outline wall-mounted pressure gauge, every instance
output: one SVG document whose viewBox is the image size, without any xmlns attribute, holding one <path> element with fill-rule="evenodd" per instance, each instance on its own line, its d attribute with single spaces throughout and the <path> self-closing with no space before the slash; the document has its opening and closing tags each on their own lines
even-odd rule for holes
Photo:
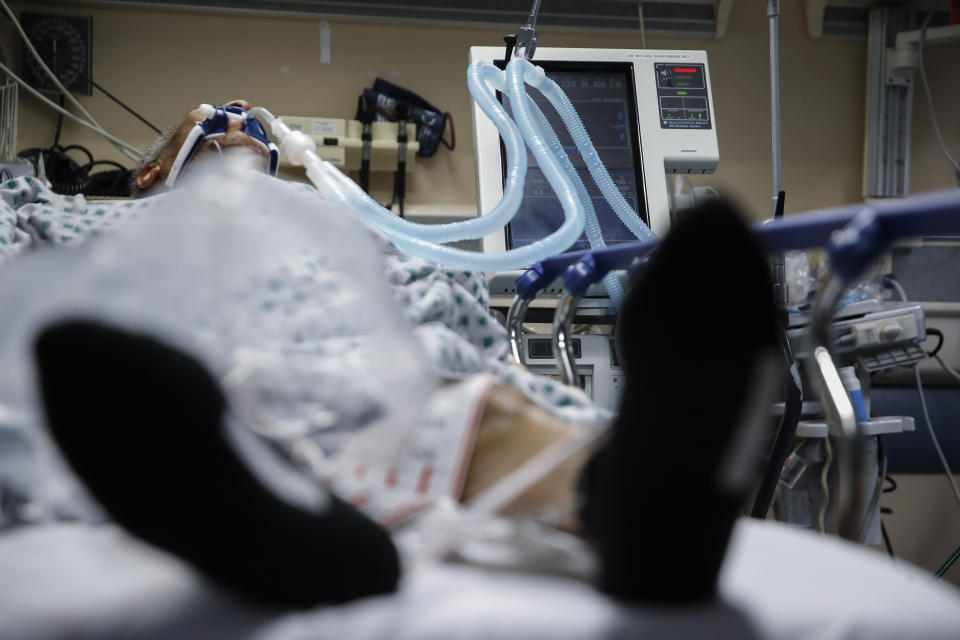
<svg viewBox="0 0 960 640">
<path fill-rule="evenodd" d="M 29 39 L 46 64 L 69 91 L 77 94 L 92 95 L 92 18 L 88 16 L 62 15 L 22 12 L 21 23 Z M 22 42 L 21 45 L 21 74 L 26 82 L 40 90 L 59 92 L 52 80 Z"/>
</svg>

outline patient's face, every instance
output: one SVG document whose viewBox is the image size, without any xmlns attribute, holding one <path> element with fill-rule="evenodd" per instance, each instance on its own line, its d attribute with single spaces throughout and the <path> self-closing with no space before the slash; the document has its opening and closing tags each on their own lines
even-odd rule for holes
<svg viewBox="0 0 960 640">
<path fill-rule="evenodd" d="M 181 123 L 176 128 L 169 143 L 160 154 L 155 162 L 144 168 L 137 177 L 138 185 L 144 190 L 156 185 L 162 185 L 165 181 L 180 149 L 190 131 L 197 122 L 205 119 L 197 107 L 188 112 Z M 262 160 L 264 171 L 267 167 L 268 155 L 265 149 L 242 131 L 241 122 L 229 121 L 226 134 L 213 140 L 206 141 L 198 150 L 193 159 L 199 159 L 209 155 L 241 150 L 250 152 Z M 238 106 L 249 110 L 252 106 L 247 100 L 232 100 L 223 106 Z"/>
</svg>

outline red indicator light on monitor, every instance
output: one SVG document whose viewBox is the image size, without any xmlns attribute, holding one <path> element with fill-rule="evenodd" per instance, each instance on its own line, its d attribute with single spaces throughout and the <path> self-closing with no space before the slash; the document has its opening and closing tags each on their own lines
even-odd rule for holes
<svg viewBox="0 0 960 640">
<path fill-rule="evenodd" d="M 697 72 L 697 68 L 674 68 L 674 71 L 680 73 L 693 73 Z"/>
</svg>

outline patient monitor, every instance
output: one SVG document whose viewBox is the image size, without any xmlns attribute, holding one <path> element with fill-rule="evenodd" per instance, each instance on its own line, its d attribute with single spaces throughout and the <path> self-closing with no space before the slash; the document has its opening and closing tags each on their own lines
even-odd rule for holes
<svg viewBox="0 0 960 640">
<path fill-rule="evenodd" d="M 715 116 L 706 51 L 547 48 L 539 47 L 533 62 L 564 89 L 578 112 L 600 156 L 621 193 L 657 235 L 662 236 L 669 229 L 671 211 L 667 173 L 713 173 L 719 161 Z M 482 239 L 484 252 L 499 252 L 532 243 L 557 229 L 563 220 L 562 208 L 531 156 L 522 204 L 513 221 L 503 229 Z M 473 102 L 473 117 L 479 215 L 486 214 L 501 200 L 504 182 L 504 153 L 497 130 Z M 598 191 L 561 120 L 537 90 L 527 88 L 558 133 L 593 200 L 607 245 L 635 240 Z M 491 295 L 513 295 L 519 271 L 489 276 Z M 504 47 L 471 47 L 470 61 L 487 61 L 504 68 Z M 587 248 L 586 237 L 582 237 L 570 250 Z M 510 102 L 500 97 L 509 113 Z"/>
</svg>

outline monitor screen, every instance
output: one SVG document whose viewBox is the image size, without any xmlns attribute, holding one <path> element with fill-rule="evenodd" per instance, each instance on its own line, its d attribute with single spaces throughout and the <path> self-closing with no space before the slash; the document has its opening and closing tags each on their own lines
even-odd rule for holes
<svg viewBox="0 0 960 640">
<path fill-rule="evenodd" d="M 536 63 L 563 89 L 576 109 L 600 157 L 618 188 L 631 207 L 649 224 L 645 205 L 633 68 L 631 63 L 593 62 L 556 62 L 543 60 Z M 560 227 L 564 218 L 561 204 L 528 149 L 528 170 L 520 209 L 506 230 L 506 249 L 518 248 L 545 237 Z M 605 241 L 609 245 L 636 239 L 618 218 L 593 181 L 585 164 L 558 114 L 540 92 L 528 86 L 527 90 L 553 127 L 591 197 Z M 587 237 L 583 235 L 569 250 L 588 249 Z M 502 94 L 501 99 L 508 113 L 512 114 L 509 100 Z M 505 151 L 501 142 L 502 168 L 506 171 Z M 503 61 L 498 61 L 498 66 L 503 67 Z"/>
</svg>

